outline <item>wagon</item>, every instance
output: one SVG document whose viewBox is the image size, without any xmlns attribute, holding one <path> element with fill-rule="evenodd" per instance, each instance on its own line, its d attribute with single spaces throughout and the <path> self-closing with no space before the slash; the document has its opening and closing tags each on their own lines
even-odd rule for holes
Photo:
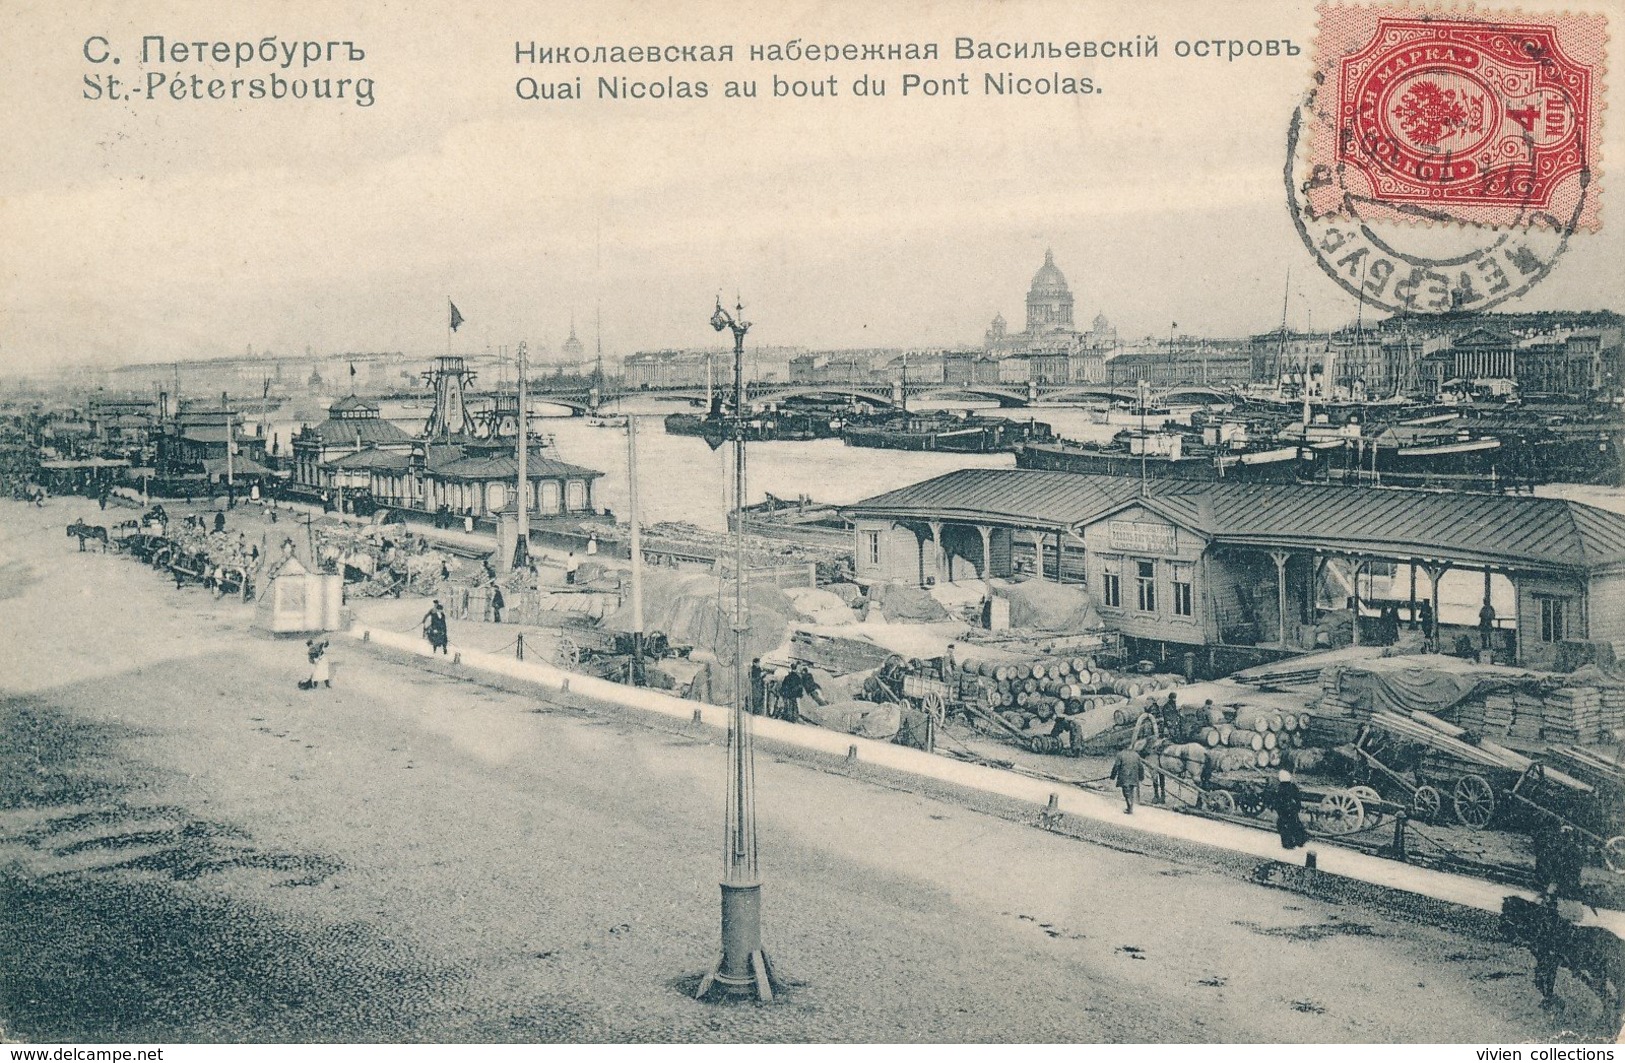
<svg viewBox="0 0 1625 1063">
<path fill-rule="evenodd" d="M 1511 801 L 1541 822 L 1572 828 L 1612 872 L 1625 875 L 1625 764 L 1597 752 L 1573 746 L 1560 745 L 1549 748 L 1543 761 L 1531 762 L 1506 795 Z"/>
<path fill-rule="evenodd" d="M 1375 789 L 1401 793 L 1412 817 L 1438 823 L 1448 812 L 1458 823 L 1476 830 L 1487 826 L 1510 804 L 1529 804 L 1532 784 L 1527 776 L 1534 762 L 1521 754 L 1484 739 L 1472 739 L 1466 731 L 1428 713 L 1414 711 L 1404 715 L 1378 711 L 1361 730 L 1353 748 L 1365 772 L 1365 782 Z M 1587 785 L 1560 771 L 1547 769 L 1540 773 L 1542 781 L 1579 792 Z"/>
<path fill-rule="evenodd" d="M 1169 800 L 1201 812 L 1223 818 L 1241 819 L 1261 817 L 1269 807 L 1272 782 L 1264 771 L 1228 772 L 1221 776 L 1203 773 L 1195 777 L 1164 767 L 1160 753 L 1145 757 L 1146 769 L 1158 777 Z M 1369 786 L 1329 787 L 1300 783 L 1306 827 L 1315 834 L 1336 837 L 1372 830 L 1400 809 Z M 1129 749 L 1145 744 L 1155 749 L 1161 741 L 1160 723 L 1153 713 L 1141 713 L 1125 743 Z"/>
</svg>

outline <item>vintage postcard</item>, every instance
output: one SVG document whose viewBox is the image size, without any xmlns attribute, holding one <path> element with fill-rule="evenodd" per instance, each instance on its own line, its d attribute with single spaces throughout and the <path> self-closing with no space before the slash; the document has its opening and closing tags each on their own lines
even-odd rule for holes
<svg viewBox="0 0 1625 1063">
<path fill-rule="evenodd" d="M 1605 0 L 1457 3 L 1140 0 L 742 4 L 73 1 L 0 4 L 0 382 L 0 1032 L 10 1059 L 190 1059 L 199 1046 L 554 1043 L 1447 1044 L 1478 1059 L 1611 1060 L 1625 1007 L 1625 263 L 1622 10 Z"/>
</svg>

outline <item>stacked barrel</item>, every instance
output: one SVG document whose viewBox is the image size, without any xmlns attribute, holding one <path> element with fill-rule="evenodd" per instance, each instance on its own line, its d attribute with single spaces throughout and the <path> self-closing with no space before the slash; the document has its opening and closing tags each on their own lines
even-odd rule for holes
<svg viewBox="0 0 1625 1063">
<path fill-rule="evenodd" d="M 1280 766 L 1291 751 L 1304 746 L 1310 719 L 1308 714 L 1241 707 L 1231 721 L 1223 709 L 1210 709 L 1207 725 L 1200 731 L 1201 744 L 1208 749 L 1216 770 L 1234 770 L 1251 767 L 1264 768 Z"/>
<path fill-rule="evenodd" d="M 1034 659 L 974 659 L 961 662 L 960 696 L 997 715 L 1021 731 L 1059 716 L 1077 715 L 1105 706 L 1120 705 L 1129 699 L 1182 683 L 1182 677 L 1161 675 L 1128 677 L 1100 668 L 1093 657 L 1049 657 Z"/>
</svg>

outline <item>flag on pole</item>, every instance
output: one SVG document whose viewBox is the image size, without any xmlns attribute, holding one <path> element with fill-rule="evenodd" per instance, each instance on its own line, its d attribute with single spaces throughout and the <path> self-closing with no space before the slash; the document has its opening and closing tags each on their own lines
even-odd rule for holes
<svg viewBox="0 0 1625 1063">
<path fill-rule="evenodd" d="M 352 360 L 349 364 L 349 374 L 352 380 L 356 377 L 357 371 L 354 363 Z"/>
<path fill-rule="evenodd" d="M 449 327 L 454 333 L 464 322 L 464 318 L 459 311 L 455 304 L 448 299 L 450 310 Z"/>
</svg>

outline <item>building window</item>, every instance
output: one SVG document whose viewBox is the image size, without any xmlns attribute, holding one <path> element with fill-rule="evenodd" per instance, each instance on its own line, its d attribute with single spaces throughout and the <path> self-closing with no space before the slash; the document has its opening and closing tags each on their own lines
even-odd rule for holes
<svg viewBox="0 0 1625 1063">
<path fill-rule="evenodd" d="M 1193 586 L 1190 565 L 1178 564 L 1172 567 L 1172 606 L 1174 615 L 1181 617 L 1192 617 L 1194 612 Z"/>
<path fill-rule="evenodd" d="M 1566 612 L 1567 598 L 1539 597 L 1540 610 L 1541 642 L 1554 643 L 1564 640 L 1567 636 L 1566 627 Z"/>
<path fill-rule="evenodd" d="M 865 536 L 866 558 L 869 565 L 880 565 L 880 533 L 876 531 L 866 531 Z"/>
<path fill-rule="evenodd" d="M 1122 606 L 1121 584 L 1117 558 L 1103 559 L 1102 580 L 1102 601 L 1104 606 L 1116 609 Z"/>
<path fill-rule="evenodd" d="M 1157 608 L 1155 580 L 1155 561 L 1137 560 L 1135 563 L 1136 569 L 1137 597 L 1137 609 L 1142 612 L 1155 612 Z"/>
</svg>

